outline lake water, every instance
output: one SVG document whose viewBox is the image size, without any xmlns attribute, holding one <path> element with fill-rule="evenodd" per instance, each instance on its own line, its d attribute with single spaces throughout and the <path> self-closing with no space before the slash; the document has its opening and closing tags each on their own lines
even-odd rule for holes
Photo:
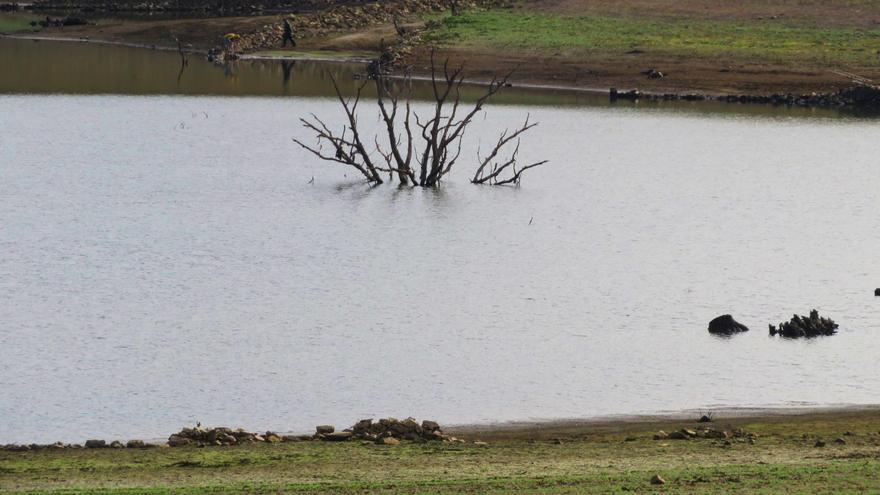
<svg viewBox="0 0 880 495">
<path fill-rule="evenodd" d="M 306 82 L 287 93 L 230 90 L 222 68 L 203 67 L 206 80 L 218 80 L 213 96 L 193 96 L 149 83 L 128 92 L 100 82 L 118 69 L 101 69 L 69 88 L 70 73 L 31 83 L 39 95 L 21 93 L 30 79 L 8 72 L 13 44 L 35 42 L 0 41 L 0 164 L 0 443 L 164 436 L 186 424 L 231 425 L 257 430 L 310 431 L 315 424 L 349 425 L 362 417 L 413 416 L 451 423 L 589 417 L 714 407 L 874 404 L 880 402 L 880 299 L 872 295 L 880 280 L 880 174 L 876 171 L 880 122 L 825 112 L 715 105 L 610 105 L 587 96 L 523 92 L 508 94 L 471 128 L 462 157 L 469 157 L 526 114 L 543 123 L 523 140 L 523 159 L 549 158 L 550 164 L 527 175 L 521 188 L 469 185 L 474 160 L 461 160 L 449 181 L 437 191 L 366 186 L 344 167 L 315 161 L 290 140 L 310 137 L 297 123 L 300 115 L 340 115 L 326 88 Z M 842 324 L 838 336 L 807 341 L 769 339 L 766 326 L 814 308 Z M 710 318 L 729 312 L 753 330 L 730 339 L 712 338 L 705 329 Z M 240 85 L 282 85 L 279 65 L 244 65 Z M 149 73 L 138 63 L 126 69 L 133 79 L 165 70 L 176 79 L 174 60 L 152 60 L 169 54 L 142 50 Z M 292 74 L 299 81 L 318 80 L 326 67 L 301 63 Z M 55 69 L 29 61 L 32 77 Z M 130 50 L 74 44 L 75 50 Z M 215 95 L 248 93 L 276 96 L 224 97 Z M 372 113 L 364 113 L 365 126 L 376 127 Z"/>
</svg>

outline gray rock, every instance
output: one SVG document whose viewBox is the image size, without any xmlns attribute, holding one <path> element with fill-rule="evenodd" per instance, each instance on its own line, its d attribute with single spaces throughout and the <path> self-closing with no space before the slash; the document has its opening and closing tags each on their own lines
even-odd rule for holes
<svg viewBox="0 0 880 495">
<path fill-rule="evenodd" d="M 92 440 L 87 440 L 85 443 L 85 447 L 88 448 L 106 448 L 107 446 L 106 441 L 97 439 L 90 439 Z"/>
<path fill-rule="evenodd" d="M 345 441 L 351 439 L 354 433 L 350 432 L 343 431 L 341 432 L 336 432 L 323 435 L 323 440 L 328 441 Z"/>
<path fill-rule="evenodd" d="M 335 431 L 335 427 L 331 425 L 320 425 L 316 427 L 316 433 L 319 434 L 330 434 L 334 432 Z"/>
<path fill-rule="evenodd" d="M 189 445 L 194 442 L 190 439 L 176 434 L 169 436 L 168 443 L 169 447 L 180 447 Z"/>
</svg>

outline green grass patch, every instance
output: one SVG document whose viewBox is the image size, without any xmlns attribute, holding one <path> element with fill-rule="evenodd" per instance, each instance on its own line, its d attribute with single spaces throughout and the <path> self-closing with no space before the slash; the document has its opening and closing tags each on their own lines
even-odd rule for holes
<svg viewBox="0 0 880 495">
<path fill-rule="evenodd" d="M 25 14 L 18 14 L 0 13 L 0 33 L 14 33 L 34 30 L 36 28 L 30 25 L 30 22 L 38 20 L 38 17 Z"/>
<path fill-rule="evenodd" d="M 594 15 L 577 16 L 515 10 L 476 10 L 443 18 L 441 26 L 427 34 L 430 40 L 443 44 L 474 48 L 487 48 L 507 50 L 531 50 L 539 52 L 570 54 L 589 52 L 606 52 L 620 54 L 634 48 L 671 55 L 694 55 L 708 57 L 723 55 L 780 60 L 831 60 L 866 63 L 874 61 L 880 41 L 880 29 L 837 28 L 789 25 L 781 21 L 718 21 L 695 19 L 660 19 L 636 17 L 618 17 Z"/>
</svg>

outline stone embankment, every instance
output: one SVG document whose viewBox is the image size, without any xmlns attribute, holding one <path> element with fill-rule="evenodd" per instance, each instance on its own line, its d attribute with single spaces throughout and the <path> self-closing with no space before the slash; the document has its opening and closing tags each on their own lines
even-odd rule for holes
<svg viewBox="0 0 880 495">
<path fill-rule="evenodd" d="M 413 418 L 402 420 L 391 418 L 385 418 L 374 422 L 371 418 L 362 420 L 351 427 L 337 432 L 333 425 L 319 425 L 313 435 L 284 435 L 274 432 L 257 433 L 224 427 L 207 428 L 199 426 L 192 428 L 184 428 L 170 436 L 165 444 L 148 443 L 142 440 L 116 441 L 109 442 L 98 439 L 89 440 L 82 444 L 67 444 L 60 442 L 49 444 L 32 444 L 28 445 L 14 444 L 0 446 L 0 450 L 11 451 L 24 451 L 50 449 L 80 449 L 129 448 L 180 447 L 193 446 L 198 447 L 243 445 L 247 444 L 316 441 L 336 442 L 353 440 L 384 445 L 396 445 L 403 441 L 418 442 L 439 441 L 465 444 L 464 440 L 445 434 L 437 422 L 426 420 L 420 423 Z"/>
<path fill-rule="evenodd" d="M 842 89 L 836 92 L 828 93 L 792 94 L 752 95 L 728 95 L 710 96 L 696 93 L 686 94 L 674 94 L 647 93 L 637 90 L 621 91 L 615 88 L 610 89 L 609 96 L 612 101 L 622 100 L 633 101 L 641 100 L 658 101 L 701 101 L 712 100 L 733 103 L 743 103 L 766 104 L 781 106 L 816 107 L 829 108 L 848 108 L 880 111 L 880 87 L 862 85 Z"/>
</svg>

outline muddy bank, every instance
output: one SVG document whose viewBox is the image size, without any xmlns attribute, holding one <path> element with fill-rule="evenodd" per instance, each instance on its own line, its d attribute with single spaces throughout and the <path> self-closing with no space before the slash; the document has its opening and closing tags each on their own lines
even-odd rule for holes
<svg viewBox="0 0 880 495">
<path fill-rule="evenodd" d="M 827 420 L 838 421 L 876 419 L 880 413 L 880 405 L 855 406 L 755 408 L 724 408 L 692 410 L 646 415 L 618 415 L 595 418 L 442 426 L 437 422 L 429 420 L 418 421 L 414 418 L 399 419 L 391 418 L 357 420 L 352 426 L 338 431 L 334 425 L 317 425 L 312 433 L 250 432 L 240 428 L 195 426 L 182 428 L 165 439 L 143 440 L 139 439 L 123 440 L 90 439 L 82 443 L 20 444 L 0 445 L 0 451 L 19 452 L 23 451 L 77 449 L 141 449 L 161 447 L 225 447 L 258 443 L 333 442 L 356 441 L 394 446 L 402 441 L 421 443 L 433 441 L 447 443 L 479 443 L 483 440 L 544 440 L 562 435 L 623 434 L 633 431 L 659 430 L 678 431 L 693 428 L 695 438 L 724 434 L 723 438 L 738 438 L 737 429 L 754 422 L 788 424 L 806 423 Z"/>
<path fill-rule="evenodd" d="M 862 94 L 851 74 L 821 66 L 733 59 L 707 60 L 636 50 L 625 53 L 588 53 L 576 56 L 552 55 L 528 51 L 502 52 L 460 47 L 452 45 L 439 47 L 438 57 L 465 66 L 468 79 L 472 81 L 490 80 L 493 75 L 516 69 L 512 84 L 522 87 L 609 93 L 609 88 L 619 88 L 612 99 L 651 100 L 717 101 L 812 107 L 876 109 L 876 98 Z M 194 50 L 204 51 L 221 46 L 224 34 L 239 33 L 235 48 L 237 56 L 266 56 L 275 59 L 302 59 L 301 53 L 358 53 L 358 59 L 390 49 L 399 71 L 422 76 L 429 74 L 430 49 L 421 34 L 432 30 L 431 16 L 445 10 L 446 2 L 442 0 L 404 0 L 376 3 L 321 1 L 302 3 L 317 7 L 317 11 L 268 15 L 105 23 L 94 25 L 44 29 L 38 36 L 60 39 L 98 40 L 152 47 L 175 47 L 174 37 Z M 861 86 L 872 87 L 871 78 L 880 78 L 880 67 L 860 67 L 852 69 L 870 83 Z M 283 41 L 283 20 L 292 26 L 297 48 L 285 47 Z M 504 2 L 492 1 L 462 3 L 463 8 L 506 8 Z"/>
</svg>

